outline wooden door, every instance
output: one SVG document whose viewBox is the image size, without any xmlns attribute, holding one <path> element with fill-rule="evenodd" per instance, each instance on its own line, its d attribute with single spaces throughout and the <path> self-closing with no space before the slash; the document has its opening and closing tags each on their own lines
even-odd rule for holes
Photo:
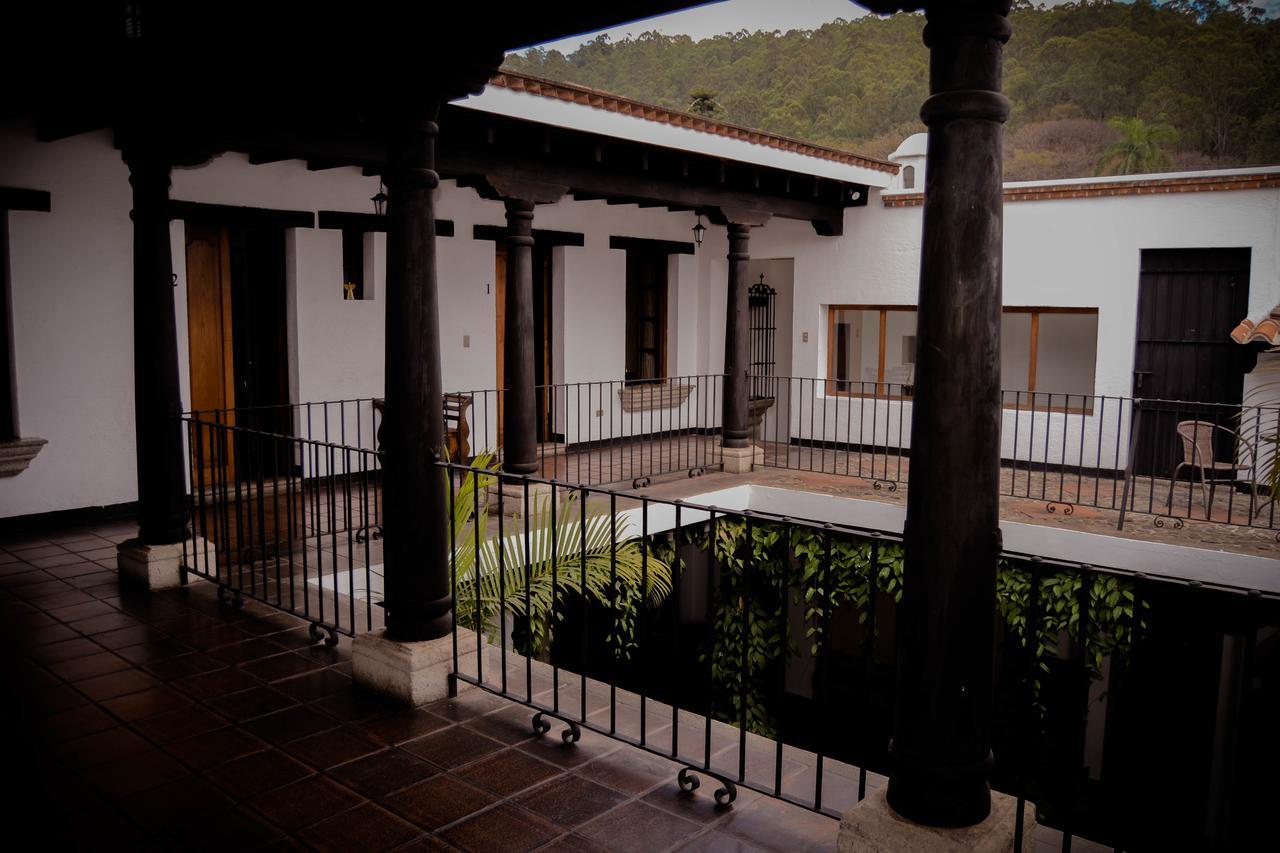
<svg viewBox="0 0 1280 853">
<path fill-rule="evenodd" d="M 496 386 L 499 390 L 496 409 L 497 418 L 496 433 L 497 446 L 501 449 L 503 438 L 503 402 L 504 396 L 501 392 L 505 387 L 504 361 L 505 357 L 505 291 L 507 258 L 505 245 L 499 241 L 496 245 L 495 262 L 495 275 L 494 284 L 496 308 Z"/>
<path fill-rule="evenodd" d="M 188 222 L 186 226 L 186 254 L 191 410 L 202 413 L 201 420 L 234 424 L 235 391 L 230 258 L 230 242 L 227 228 Z M 233 475 L 234 443 L 207 429 L 197 438 L 192 452 L 199 454 L 196 487 L 205 486 L 228 482 Z"/>
<path fill-rule="evenodd" d="M 1143 250 L 1141 264 L 1133 389 L 1133 397 L 1154 401 L 1181 401 L 1224 405 L 1202 406 L 1154 402 L 1144 405 L 1134 459 L 1134 472 L 1167 476 L 1183 458 L 1183 446 L 1176 432 L 1177 421 L 1200 419 L 1230 428 L 1242 399 L 1243 376 L 1247 368 L 1248 349 L 1235 344 L 1228 335 L 1248 311 L 1250 249 L 1216 249 Z M 1232 453 L 1230 436 L 1219 432 L 1218 458 L 1225 459 Z"/>
</svg>

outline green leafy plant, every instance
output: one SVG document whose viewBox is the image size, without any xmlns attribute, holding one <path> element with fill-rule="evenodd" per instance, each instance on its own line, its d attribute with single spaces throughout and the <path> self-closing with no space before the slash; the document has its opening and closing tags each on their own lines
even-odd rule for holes
<svg viewBox="0 0 1280 853">
<path fill-rule="evenodd" d="M 873 589 L 878 599 L 900 604 L 903 592 L 904 553 L 900 543 L 804 526 L 755 521 L 749 526 L 742 520 L 718 519 L 712 531 L 707 524 L 695 532 L 659 535 L 651 548 L 679 572 L 678 537 L 685 537 L 715 557 L 720 570 L 713 608 L 714 640 L 708 656 L 716 717 L 738 726 L 744 718 L 749 731 L 773 736 L 776 724 L 766 701 L 775 688 L 775 666 L 800 653 L 794 639 L 779 623 L 789 593 L 803 608 L 804 635 L 811 657 L 822 655 L 833 613 L 847 605 L 857 612 L 859 625 L 867 622 Z M 1036 599 L 1035 673 L 1031 687 L 1039 710 L 1040 673 L 1047 673 L 1064 637 L 1073 645 L 1079 640 L 1081 587 L 1088 582 L 1084 665 L 1091 677 L 1100 678 L 1105 656 L 1127 653 L 1137 632 L 1145 625 L 1133 581 L 1116 576 L 1063 570 L 1040 576 Z M 997 566 L 996 607 L 1008 630 L 1024 645 L 1030 616 L 1031 572 L 1003 559 Z"/>
<path fill-rule="evenodd" d="M 1136 117 L 1131 118 L 1117 117 L 1109 120 L 1108 125 L 1121 134 L 1120 138 L 1108 145 L 1099 158 L 1095 174 L 1109 174 L 1127 175 L 1153 172 L 1169 166 L 1171 159 L 1165 147 L 1177 141 L 1177 133 L 1172 127 L 1162 124 L 1149 124 Z"/>
<path fill-rule="evenodd" d="M 507 527 L 516 530 L 499 540 L 491 536 L 488 504 L 483 496 L 496 481 L 494 454 L 487 451 L 476 456 L 455 492 L 451 522 L 456 619 L 459 627 L 492 635 L 501 629 L 500 616 L 505 613 L 527 621 L 530 654 L 546 653 L 554 636 L 554 624 L 563 619 L 567 601 L 575 598 L 599 605 L 614 615 L 605 641 L 619 659 L 627 659 L 635 648 L 635 622 L 641 606 L 658 606 L 671 592 L 671 571 L 667 563 L 643 549 L 625 516 L 613 523 L 607 511 L 589 509 L 584 513 L 577 493 L 569 491 L 556 502 L 549 493 L 533 498 L 526 518 Z"/>
</svg>

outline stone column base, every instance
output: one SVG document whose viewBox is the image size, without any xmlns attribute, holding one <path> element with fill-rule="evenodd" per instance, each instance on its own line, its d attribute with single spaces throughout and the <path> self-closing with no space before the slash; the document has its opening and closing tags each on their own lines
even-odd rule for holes
<svg viewBox="0 0 1280 853">
<path fill-rule="evenodd" d="M 187 567 L 196 560 L 200 561 L 200 570 L 214 575 L 216 571 L 215 549 L 203 538 L 198 537 L 173 544 L 149 545 L 136 538 L 121 543 L 117 550 L 117 567 L 122 579 L 154 591 L 182 586 L 182 570 L 185 558 Z"/>
<path fill-rule="evenodd" d="M 1013 853 L 1017 802 L 1016 798 L 993 791 L 991 795 L 991 813 L 981 824 L 963 828 L 942 828 L 926 826 L 912 822 L 901 816 L 890 807 L 886 799 L 887 786 L 868 793 L 866 798 L 843 815 L 837 839 L 837 850 L 841 853 L 972 853 Z M 1030 838 L 1035 826 L 1035 810 L 1032 803 L 1024 803 L 1023 850 L 1031 849 Z"/>
<path fill-rule="evenodd" d="M 746 447 L 721 447 L 723 472 L 737 474 L 750 473 L 755 465 L 762 465 L 764 460 L 764 449 L 751 444 Z"/>
<path fill-rule="evenodd" d="M 491 487 L 488 506 L 491 512 L 497 512 L 498 502 L 497 493 L 500 488 L 502 495 L 502 511 L 505 516 L 521 517 L 525 516 L 525 486 L 519 482 L 508 482 Z M 530 504 L 536 505 L 544 500 L 551 492 L 551 486 L 543 483 L 529 483 L 528 494 Z M 556 488 L 556 500 L 562 500 L 567 489 Z"/>
<path fill-rule="evenodd" d="M 449 677 L 453 670 L 453 640 L 451 635 L 431 640 L 412 642 L 399 642 L 388 638 L 384 629 L 355 636 L 352 646 L 352 676 L 356 684 L 408 704 L 416 706 L 447 697 L 449 693 Z M 459 668 L 474 673 L 476 666 L 476 643 L 474 631 L 458 630 Z M 460 682 L 459 689 L 471 686 Z"/>
</svg>

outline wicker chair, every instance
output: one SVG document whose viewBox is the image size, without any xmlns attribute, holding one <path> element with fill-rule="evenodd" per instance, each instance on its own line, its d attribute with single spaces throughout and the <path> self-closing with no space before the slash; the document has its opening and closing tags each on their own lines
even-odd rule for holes
<svg viewBox="0 0 1280 853">
<path fill-rule="evenodd" d="M 1232 437 L 1233 444 L 1237 437 L 1231 430 L 1213 423 L 1199 420 L 1187 420 L 1178 422 L 1176 429 L 1183 445 L 1184 459 L 1178 463 L 1171 474 L 1168 501 L 1168 509 L 1171 515 L 1174 492 L 1174 486 L 1183 467 L 1192 469 L 1192 484 L 1197 473 L 1207 519 L 1211 516 L 1214 491 L 1218 480 L 1217 476 L 1206 477 L 1205 471 L 1215 475 L 1220 472 L 1228 472 L 1232 481 L 1242 466 L 1233 461 L 1220 461 L 1215 458 L 1214 441 L 1214 431 L 1221 431 Z"/>
</svg>

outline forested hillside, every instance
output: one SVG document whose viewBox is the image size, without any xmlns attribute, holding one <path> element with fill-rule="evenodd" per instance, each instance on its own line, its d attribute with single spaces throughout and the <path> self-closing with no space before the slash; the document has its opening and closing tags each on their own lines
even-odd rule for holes
<svg viewBox="0 0 1280 853">
<path fill-rule="evenodd" d="M 1237 0 L 1139 0 L 1131 4 L 1092 0 L 1043 9 L 1021 0 L 1011 14 L 1014 36 L 1007 47 L 1005 90 L 1015 104 L 1006 139 L 1006 177 L 1011 180 L 1280 163 L 1280 21 L 1265 18 Z M 600 37 L 570 54 L 534 49 L 507 57 L 508 67 L 549 78 L 587 85 L 677 109 L 705 112 L 724 120 L 883 157 L 920 126 L 917 112 L 927 93 L 928 54 L 921 41 L 924 16 L 901 14 L 834 22 L 812 31 L 738 33 L 702 40 L 651 33 L 614 43 Z"/>
</svg>

